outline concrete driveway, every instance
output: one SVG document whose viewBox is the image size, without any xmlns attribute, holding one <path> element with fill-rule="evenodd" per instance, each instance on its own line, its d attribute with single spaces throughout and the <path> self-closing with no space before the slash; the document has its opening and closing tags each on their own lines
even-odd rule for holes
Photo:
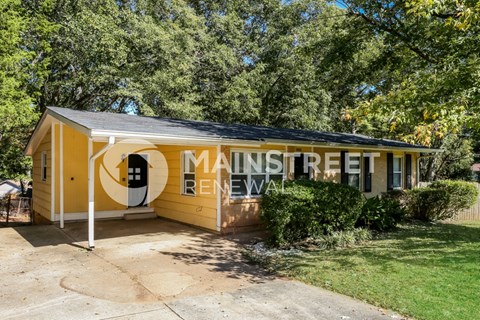
<svg viewBox="0 0 480 320">
<path fill-rule="evenodd" d="M 396 315 L 387 314 L 377 308 L 344 296 L 296 282 L 278 279 L 247 263 L 242 259 L 240 247 L 236 242 L 203 231 L 160 219 L 136 221 L 102 221 L 96 223 L 96 248 L 94 252 L 85 251 L 87 223 L 69 223 L 63 231 L 54 226 L 34 226 L 0 229 L 0 319 L 226 319 L 390 319 Z"/>
</svg>

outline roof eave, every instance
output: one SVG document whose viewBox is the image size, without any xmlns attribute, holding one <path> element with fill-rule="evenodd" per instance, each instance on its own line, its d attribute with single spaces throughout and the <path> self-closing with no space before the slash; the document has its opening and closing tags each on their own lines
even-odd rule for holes
<svg viewBox="0 0 480 320">
<path fill-rule="evenodd" d="M 46 111 L 42 115 L 37 123 L 33 132 L 30 136 L 29 140 L 23 152 L 24 156 L 32 156 L 38 146 L 38 142 L 42 140 L 43 137 L 37 138 L 40 133 L 42 129 L 43 125 L 50 116 L 55 119 L 59 122 L 61 122 L 65 124 L 90 137 L 91 135 L 91 130 L 86 127 L 79 124 L 59 114 L 52 110 L 47 107 Z"/>
<path fill-rule="evenodd" d="M 247 139 L 196 136 L 188 136 L 180 137 L 176 135 L 171 135 L 153 134 L 129 131 L 116 131 L 88 128 L 59 114 L 51 109 L 47 108 L 37 124 L 24 150 L 24 154 L 28 156 L 34 153 L 38 144 L 42 140 L 38 136 L 41 129 L 48 116 L 50 116 L 84 134 L 95 141 L 106 141 L 111 136 L 121 139 L 144 139 L 155 143 L 176 144 L 176 145 L 189 143 L 191 145 L 217 145 L 221 144 L 243 146 L 258 146 L 266 144 L 277 145 L 287 145 L 318 147 L 327 147 L 353 149 L 370 149 L 388 151 L 397 151 L 427 153 L 438 153 L 444 151 L 440 149 L 433 149 L 424 147 L 410 146 L 403 147 L 399 146 L 371 145 L 365 144 L 354 144 L 327 142 L 300 140 L 270 139 L 246 140 Z"/>
<path fill-rule="evenodd" d="M 419 147 L 408 147 L 376 145 L 360 144 L 332 143 L 334 142 L 305 141 L 292 140 L 272 139 L 266 139 L 264 144 L 279 145 L 286 145 L 284 144 L 300 146 L 321 147 L 345 148 L 348 149 L 373 149 L 381 151 L 401 151 L 408 152 L 431 153 L 438 153 L 444 151 L 440 149 L 425 148 Z"/>
<path fill-rule="evenodd" d="M 33 153 L 33 149 L 34 137 L 38 135 L 41 127 L 43 123 L 44 123 L 47 116 L 47 112 L 44 112 L 41 117 L 38 121 L 33 132 L 30 136 L 26 146 L 25 147 L 23 151 L 23 154 L 26 156 L 31 156 Z"/>
<path fill-rule="evenodd" d="M 93 129 L 91 132 L 91 136 L 94 141 L 106 141 L 107 137 L 113 136 L 120 139 L 143 139 L 155 143 L 177 144 L 203 145 L 210 145 L 215 146 L 221 144 L 230 144 L 239 145 L 258 146 L 263 145 L 264 141 L 260 139 L 256 140 L 228 139 L 217 137 L 185 136 L 154 134 L 149 134 L 137 132 L 125 131 L 114 131 Z"/>
</svg>

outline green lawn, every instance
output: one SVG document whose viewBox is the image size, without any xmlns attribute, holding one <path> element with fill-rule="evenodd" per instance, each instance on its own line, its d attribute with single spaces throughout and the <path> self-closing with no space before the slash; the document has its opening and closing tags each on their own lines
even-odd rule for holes
<svg viewBox="0 0 480 320">
<path fill-rule="evenodd" d="M 344 249 L 308 252 L 302 256 L 280 258 L 275 263 L 275 267 L 280 273 L 314 285 L 330 289 L 418 319 L 480 319 L 480 222 L 428 225 L 402 225 L 399 230 L 382 236 L 362 246 Z"/>
</svg>

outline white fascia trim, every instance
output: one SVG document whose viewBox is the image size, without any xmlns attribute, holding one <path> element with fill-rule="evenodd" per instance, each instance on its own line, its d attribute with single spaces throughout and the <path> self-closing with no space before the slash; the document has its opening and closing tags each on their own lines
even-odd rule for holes
<svg viewBox="0 0 480 320">
<path fill-rule="evenodd" d="M 45 112 L 40 119 L 37 124 L 33 132 L 30 137 L 28 142 L 24 150 L 24 154 L 25 156 L 32 155 L 35 151 L 36 147 L 36 145 L 34 149 L 32 145 L 34 142 L 34 137 L 39 134 L 40 129 L 45 120 L 47 116 L 47 113 Z M 31 152 L 27 151 L 31 149 L 32 150 Z M 42 137 L 43 138 L 39 140 L 41 140 L 44 138 Z"/>
<path fill-rule="evenodd" d="M 89 137 L 90 137 L 90 130 L 87 128 L 64 117 L 60 115 L 49 109 L 47 109 L 43 114 L 36 126 L 24 150 L 24 155 L 28 156 L 34 154 L 37 148 L 40 141 L 42 141 L 45 135 L 49 128 L 46 128 L 44 133 L 41 137 L 37 137 L 44 125 L 44 123 L 52 118 L 73 128 Z"/>
<path fill-rule="evenodd" d="M 181 137 L 174 135 L 164 135 L 150 134 L 131 132 L 112 131 L 102 130 L 91 130 L 91 136 L 94 141 L 103 141 L 110 136 L 114 136 L 119 139 L 144 139 L 154 143 L 171 144 L 175 144 L 208 145 L 216 146 L 220 142 L 223 144 L 245 145 L 252 146 L 260 146 L 264 144 L 264 142 L 260 140 L 245 140 L 199 137 Z"/>
<path fill-rule="evenodd" d="M 214 138 L 192 137 L 181 137 L 173 135 L 160 135 L 140 133 L 130 132 L 124 132 L 101 130 L 91 130 L 91 137 L 96 141 L 105 141 L 110 136 L 114 136 L 120 139 L 144 139 L 158 144 L 181 145 L 188 143 L 192 145 L 218 145 L 218 143 L 237 146 L 243 146 L 258 147 L 264 145 L 279 145 L 283 146 L 286 144 L 294 146 L 315 147 L 327 147 L 342 148 L 359 149 L 363 150 L 367 149 L 371 149 L 387 151 L 394 150 L 409 152 L 426 152 L 431 153 L 444 152 L 440 149 L 420 148 L 396 147 L 392 147 L 373 145 L 347 144 L 312 142 L 301 142 L 294 140 L 268 139 L 264 140 L 252 140 L 230 139 Z"/>
<path fill-rule="evenodd" d="M 286 144 L 294 146 L 312 147 L 321 147 L 326 148 L 330 147 L 334 148 L 357 149 L 366 150 L 373 149 L 383 151 L 388 151 L 395 150 L 409 152 L 415 152 L 422 153 L 420 152 L 433 153 L 438 153 L 444 151 L 441 149 L 420 148 L 398 147 L 392 147 L 376 145 L 347 144 L 334 143 L 324 142 L 325 143 L 319 142 L 304 143 L 293 140 L 287 140 L 267 139 L 265 142 L 266 145 L 284 145 Z"/>
<path fill-rule="evenodd" d="M 50 115 L 60 121 L 78 131 L 84 134 L 89 137 L 90 137 L 91 133 L 90 129 L 75 122 L 55 112 L 50 109 L 47 109 L 46 114 Z"/>
</svg>

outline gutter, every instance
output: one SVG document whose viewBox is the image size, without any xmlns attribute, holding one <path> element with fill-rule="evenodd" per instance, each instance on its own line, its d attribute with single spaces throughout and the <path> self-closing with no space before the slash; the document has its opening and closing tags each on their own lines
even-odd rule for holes
<svg viewBox="0 0 480 320">
<path fill-rule="evenodd" d="M 194 142 L 203 145 L 218 145 L 219 143 L 224 144 L 258 146 L 265 144 L 263 139 L 252 140 L 234 139 L 216 138 L 192 136 L 185 136 L 181 137 L 174 135 L 148 134 L 136 132 L 109 131 L 107 130 L 97 130 L 93 129 L 91 132 L 91 137 L 96 141 L 103 141 L 110 136 L 114 136 L 119 139 L 143 139 L 157 141 L 162 143 L 173 144 L 189 143 Z"/>
<path fill-rule="evenodd" d="M 308 147 L 314 146 L 323 147 L 342 148 L 351 149 L 373 149 L 386 151 L 393 150 L 403 151 L 410 152 L 431 152 L 438 153 L 444 151 L 441 149 L 434 149 L 423 147 L 409 147 L 376 145 L 360 144 L 352 144 L 340 143 L 326 142 L 306 141 L 302 143 L 296 140 L 267 139 L 265 144 L 270 145 L 286 145 L 284 144 L 292 145 Z"/>
</svg>

